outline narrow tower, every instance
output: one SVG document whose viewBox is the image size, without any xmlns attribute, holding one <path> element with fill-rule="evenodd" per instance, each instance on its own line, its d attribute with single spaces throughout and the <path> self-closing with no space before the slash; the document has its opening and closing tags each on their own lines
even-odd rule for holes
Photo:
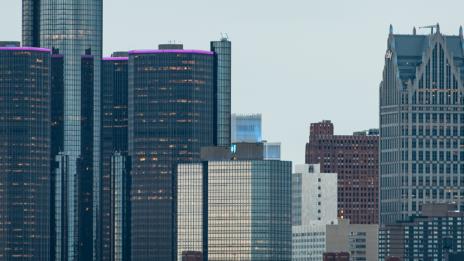
<svg viewBox="0 0 464 261">
<path fill-rule="evenodd" d="M 52 137 L 52 143 L 62 144 L 58 155 L 51 155 L 53 161 L 58 159 L 56 172 L 51 172 L 56 176 L 55 187 L 56 193 L 55 220 L 58 224 L 55 235 L 56 239 L 56 246 L 54 250 L 57 260 L 92 260 L 96 251 L 95 239 L 99 209 L 100 181 L 100 150 L 100 70 L 102 47 L 102 0 L 23 0 L 23 38 L 24 44 L 49 48 L 63 56 L 63 88 L 62 95 L 56 99 L 62 99 L 62 120 L 63 136 Z"/>
</svg>

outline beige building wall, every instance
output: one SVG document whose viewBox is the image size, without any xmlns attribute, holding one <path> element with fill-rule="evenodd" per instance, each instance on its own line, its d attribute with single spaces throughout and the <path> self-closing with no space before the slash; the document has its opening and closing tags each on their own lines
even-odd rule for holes
<svg viewBox="0 0 464 261">
<path fill-rule="evenodd" d="M 326 252 L 346 252 L 350 253 L 350 260 L 357 260 L 378 261 L 378 233 L 379 225 L 354 224 L 350 224 L 348 219 L 339 219 L 338 225 L 327 225 L 326 234 Z"/>
</svg>

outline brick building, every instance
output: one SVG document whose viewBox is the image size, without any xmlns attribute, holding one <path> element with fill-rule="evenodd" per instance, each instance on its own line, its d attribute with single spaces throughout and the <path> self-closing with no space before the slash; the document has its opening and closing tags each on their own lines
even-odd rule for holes
<svg viewBox="0 0 464 261">
<path fill-rule="evenodd" d="M 320 164 L 322 173 L 338 173 L 338 215 L 346 219 L 350 219 L 352 224 L 377 224 L 378 222 L 378 154 L 378 143 L 379 141 L 378 130 L 374 129 L 360 132 L 356 132 L 352 135 L 334 135 L 334 124 L 330 121 L 324 121 L 311 124 L 309 141 L 306 145 L 306 164 Z"/>
</svg>

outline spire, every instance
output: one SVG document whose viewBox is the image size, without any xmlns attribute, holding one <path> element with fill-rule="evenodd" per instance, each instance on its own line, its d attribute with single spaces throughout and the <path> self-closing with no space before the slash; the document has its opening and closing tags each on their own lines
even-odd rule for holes
<svg viewBox="0 0 464 261">
<path fill-rule="evenodd" d="M 391 23 L 389 29 L 389 34 L 393 34 L 393 26 Z"/>
<path fill-rule="evenodd" d="M 440 33 L 440 26 L 438 22 L 436 26 L 437 30 L 437 33 Z"/>
<path fill-rule="evenodd" d="M 417 33 L 415 25 L 413 28 L 413 35 L 416 35 Z"/>
<path fill-rule="evenodd" d="M 459 29 L 459 34 L 460 38 L 463 38 L 463 29 L 462 24 Z"/>
</svg>

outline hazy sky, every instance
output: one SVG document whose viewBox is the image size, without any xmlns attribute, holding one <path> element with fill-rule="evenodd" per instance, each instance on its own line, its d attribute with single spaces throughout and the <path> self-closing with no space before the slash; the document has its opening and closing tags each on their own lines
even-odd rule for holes
<svg viewBox="0 0 464 261">
<path fill-rule="evenodd" d="M 440 23 L 442 32 L 449 34 L 458 34 L 459 25 L 464 23 L 464 0 L 431 1 L 427 0 L 318 0 L 227 0 L 104 0 L 104 53 L 109 55 L 112 51 L 121 50 L 155 48 L 159 44 L 174 40 L 183 43 L 186 49 L 208 49 L 210 40 L 218 39 L 221 32 L 227 32 L 233 45 L 233 81 L 232 86 L 233 112 L 252 113 L 259 112 L 263 114 L 263 137 L 270 141 L 282 141 L 283 159 L 292 160 L 295 164 L 304 163 L 304 149 L 309 133 L 309 124 L 324 119 L 333 120 L 336 134 L 345 134 L 378 126 L 378 88 L 381 78 L 389 24 L 393 24 L 395 33 L 411 33 L 414 25 L 426 25 Z M 3 4 L 0 10 L 0 40 L 21 40 L 21 0 L 2 0 Z M 418 33 L 429 33 L 425 30 Z"/>
</svg>

